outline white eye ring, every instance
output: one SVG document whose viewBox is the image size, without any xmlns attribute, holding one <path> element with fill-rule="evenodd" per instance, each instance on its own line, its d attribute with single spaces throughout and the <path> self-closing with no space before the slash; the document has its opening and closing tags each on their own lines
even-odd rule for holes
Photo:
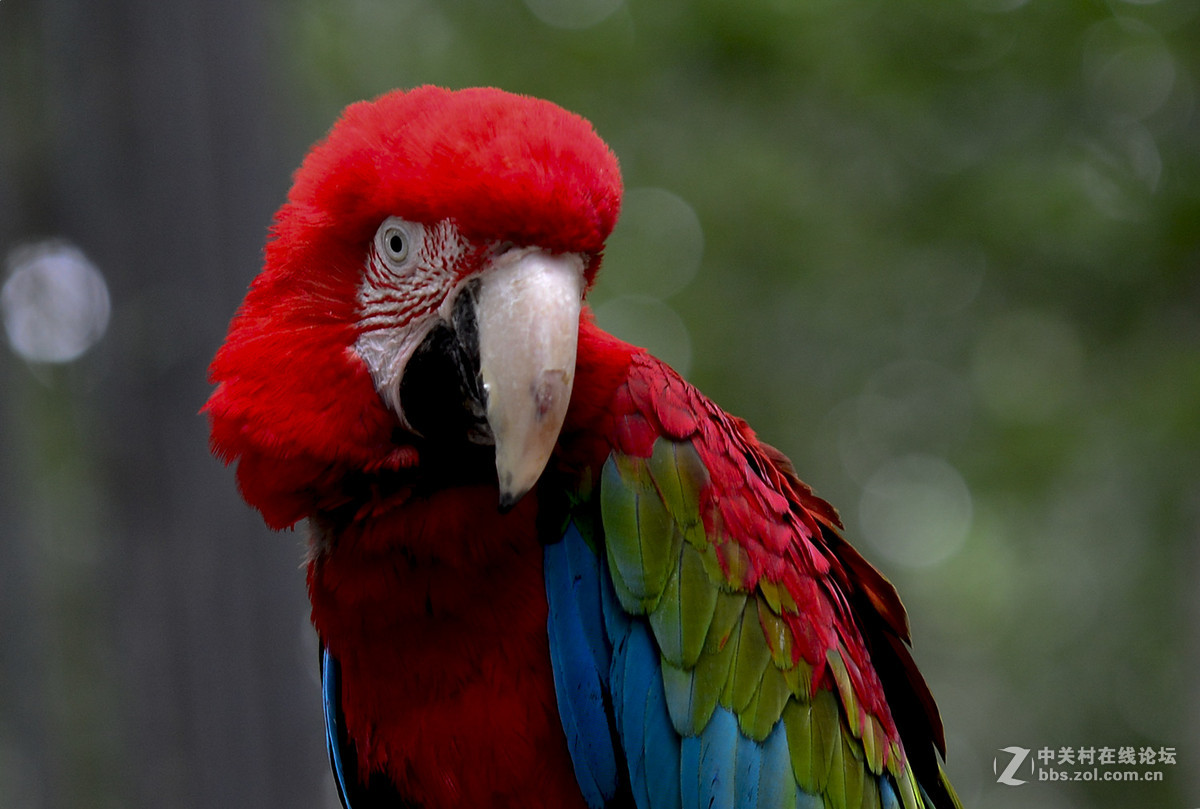
<svg viewBox="0 0 1200 809">
<path fill-rule="evenodd" d="M 419 228 L 411 223 L 396 217 L 390 217 L 381 224 L 375 236 L 375 244 L 378 254 L 394 268 L 403 268 L 412 257 L 418 253 L 420 235 Z"/>
</svg>

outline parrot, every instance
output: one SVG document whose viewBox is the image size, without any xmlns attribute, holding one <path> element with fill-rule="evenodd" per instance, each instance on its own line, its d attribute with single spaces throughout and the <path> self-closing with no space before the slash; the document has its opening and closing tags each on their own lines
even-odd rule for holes
<svg viewBox="0 0 1200 809">
<path fill-rule="evenodd" d="M 209 368 L 210 395 L 205 405 L 212 453 L 235 468 L 238 491 L 272 529 L 306 530 L 306 580 L 317 641 L 326 746 L 338 797 L 344 807 L 531 807 L 673 809 L 948 809 L 961 806 L 944 770 L 945 733 L 934 697 L 911 657 L 908 619 L 894 586 L 849 544 L 837 512 L 798 477 L 790 460 L 651 354 L 601 330 L 586 301 L 620 210 L 624 186 L 617 158 L 588 120 L 549 101 L 488 87 L 451 90 L 427 84 L 351 104 L 303 159 L 270 229 L 263 260 Z"/>
</svg>

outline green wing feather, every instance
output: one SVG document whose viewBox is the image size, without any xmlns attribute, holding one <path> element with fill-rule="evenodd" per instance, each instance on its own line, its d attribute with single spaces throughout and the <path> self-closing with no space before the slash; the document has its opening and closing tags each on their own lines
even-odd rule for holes
<svg viewBox="0 0 1200 809">
<path fill-rule="evenodd" d="M 803 617 L 792 592 L 782 582 L 761 574 L 752 588 L 746 585 L 752 559 L 739 541 L 707 531 L 701 505 L 710 475 L 693 442 L 658 438 L 646 458 L 614 451 L 601 470 L 599 499 L 608 567 L 619 603 L 631 615 L 647 617 L 658 647 L 668 712 L 675 729 L 683 737 L 700 735 L 718 705 L 733 712 L 743 735 L 761 744 L 782 720 L 795 782 L 805 792 L 822 798 L 827 809 L 878 809 L 881 804 L 879 777 L 889 778 L 904 809 L 922 809 L 926 804 L 899 741 L 884 731 L 892 719 L 869 713 L 855 692 L 845 648 L 828 648 L 824 660 L 805 660 L 792 630 Z"/>
</svg>

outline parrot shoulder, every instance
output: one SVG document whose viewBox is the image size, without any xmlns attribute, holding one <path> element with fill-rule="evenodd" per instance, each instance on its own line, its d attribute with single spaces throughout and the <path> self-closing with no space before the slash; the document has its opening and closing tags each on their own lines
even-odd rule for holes
<svg viewBox="0 0 1200 809">
<path fill-rule="evenodd" d="M 956 806 L 934 751 L 944 751 L 941 725 L 934 702 L 909 653 L 907 617 L 893 586 L 842 538 L 837 512 L 802 482 L 783 453 L 759 441 L 746 423 L 722 410 L 660 361 L 636 349 L 628 354 L 625 375 L 607 404 L 607 455 L 583 488 L 560 541 L 546 547 L 546 577 L 551 616 L 551 644 L 561 711 L 578 738 L 595 738 L 584 729 L 612 726 L 620 743 L 614 750 L 594 741 L 571 747 L 578 779 L 593 786 L 591 805 L 600 806 L 625 787 L 638 798 L 662 782 L 659 771 L 678 772 L 665 805 L 758 806 L 791 789 L 783 805 L 804 805 L 821 795 L 828 806 Z M 628 785 L 617 776 L 621 759 L 630 761 Z"/>
</svg>

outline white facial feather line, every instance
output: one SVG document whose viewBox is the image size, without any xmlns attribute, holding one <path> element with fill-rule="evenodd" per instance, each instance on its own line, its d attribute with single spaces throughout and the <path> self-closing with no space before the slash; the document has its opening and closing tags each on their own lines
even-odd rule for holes
<svg viewBox="0 0 1200 809">
<path fill-rule="evenodd" d="M 404 415 L 399 398 L 400 381 L 407 363 L 428 332 L 439 319 L 439 308 L 452 297 L 459 275 L 459 264 L 471 247 L 451 222 L 444 221 L 427 228 L 414 223 L 407 223 L 412 230 L 412 254 L 398 267 L 382 255 L 374 239 L 371 245 L 358 294 L 360 309 L 359 325 L 362 330 L 354 346 L 355 353 L 366 363 L 377 391 L 406 428 L 411 428 Z"/>
</svg>

